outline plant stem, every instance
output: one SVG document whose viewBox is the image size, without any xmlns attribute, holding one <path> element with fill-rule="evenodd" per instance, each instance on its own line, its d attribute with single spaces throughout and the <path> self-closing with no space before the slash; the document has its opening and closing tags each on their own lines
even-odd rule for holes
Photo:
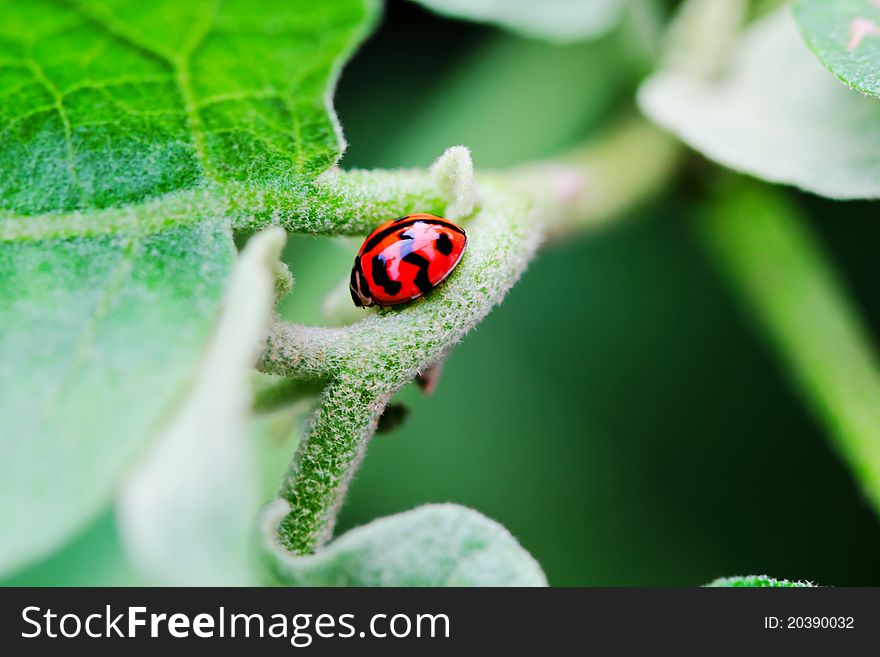
<svg viewBox="0 0 880 657">
<path fill-rule="evenodd" d="M 513 187 L 533 198 L 538 205 L 550 239 L 557 240 L 599 227 L 622 216 L 635 205 L 654 195 L 664 188 L 677 168 L 682 148 L 676 140 L 644 120 L 634 117 L 623 121 L 603 138 L 571 151 L 556 160 L 529 165 L 506 174 Z"/>
<path fill-rule="evenodd" d="M 544 163 L 512 172 L 478 177 L 482 193 L 479 211 L 466 225 L 469 249 L 461 263 L 445 283 L 426 298 L 399 308 L 381 310 L 356 324 L 340 328 L 319 328 L 278 321 L 272 327 L 259 368 L 266 372 L 299 378 L 319 378 L 330 381 L 294 458 L 280 494 L 292 508 L 279 527 L 279 540 L 295 554 L 310 554 L 331 538 L 336 515 L 385 405 L 396 391 L 439 360 L 497 304 L 520 276 L 548 231 L 571 234 L 577 229 L 603 222 L 652 193 L 675 168 L 677 148 L 672 141 L 640 120 L 627 123 L 602 145 L 572 154 L 568 160 L 557 164 Z M 388 203 L 403 187 L 390 184 L 394 172 L 333 174 L 334 193 L 359 194 L 361 218 L 370 217 L 370 225 L 402 213 Z M 428 174 L 406 173 L 406 186 L 420 198 L 431 199 Z M 401 207 L 414 206 L 418 201 L 410 197 L 397 200 Z M 333 206 L 347 207 L 342 197 L 334 197 Z M 347 222 L 352 211 L 344 210 Z"/>
<path fill-rule="evenodd" d="M 278 321 L 269 335 L 260 368 L 274 374 L 303 376 L 303 372 L 331 379 L 290 467 L 280 495 L 289 501 L 292 510 L 280 526 L 279 539 L 295 554 L 310 554 L 330 538 L 336 515 L 388 399 L 419 372 L 433 365 L 498 303 L 524 270 L 540 242 L 541 230 L 529 206 L 489 192 L 485 207 L 468 225 L 469 253 L 449 279 L 428 298 L 399 309 L 390 309 L 371 315 L 355 325 L 342 328 L 316 328 Z"/>
<path fill-rule="evenodd" d="M 290 503 L 290 512 L 280 523 L 279 536 L 286 547 L 296 554 L 310 554 L 331 539 L 337 514 L 342 504 L 350 482 L 363 458 L 368 442 L 374 433 L 379 419 L 390 396 L 390 392 L 374 391 L 361 385 L 351 377 L 342 377 L 325 388 L 319 406 L 313 415 L 305 437 L 297 451 L 279 495 Z"/>
<path fill-rule="evenodd" d="M 750 307 L 802 391 L 811 402 L 876 510 L 880 513 L 880 362 L 863 325 L 846 292 L 805 221 L 776 191 L 756 183 L 740 181 L 711 209 L 700 225 L 710 250 Z"/>
</svg>

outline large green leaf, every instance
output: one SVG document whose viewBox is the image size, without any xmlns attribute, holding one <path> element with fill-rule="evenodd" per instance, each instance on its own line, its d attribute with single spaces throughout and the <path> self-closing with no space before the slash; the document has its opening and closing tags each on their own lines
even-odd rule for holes
<svg viewBox="0 0 880 657">
<path fill-rule="evenodd" d="M 196 374 L 194 386 L 172 423 L 164 430 L 147 456 L 124 482 L 117 505 L 121 533 L 132 562 L 151 583 L 175 585 L 241 585 L 254 583 L 248 552 L 254 516 L 260 503 L 257 445 L 249 429 L 252 369 L 263 346 L 273 306 L 275 272 L 285 240 L 285 232 L 276 226 L 252 238 L 239 259 L 224 300 L 222 315 Z"/>
<path fill-rule="evenodd" d="M 107 503 L 121 475 L 149 436 L 161 429 L 187 386 L 213 326 L 234 253 L 228 216 L 271 215 L 275 209 L 266 198 L 296 199 L 292 213 L 302 212 L 312 195 L 311 181 L 340 157 L 341 141 L 328 99 L 340 64 L 365 32 L 378 7 L 376 0 L 276 0 L 254 3 L 243 0 L 73 0 L 69 2 L 0 0 L 0 416 L 0 573 L 53 550 Z"/>
<path fill-rule="evenodd" d="M 144 438 L 154 431 L 186 383 L 213 324 L 235 249 L 224 224 L 205 223 L 195 226 L 181 226 L 145 236 L 108 236 L 0 243 L 0 361 L 3 365 L 0 404 L 3 429 L 0 433 L 0 572 L 53 548 L 106 505 L 122 469 L 131 462 Z"/>
<path fill-rule="evenodd" d="M 317 3 L 310 0 L 274 0 L 270 1 L 220 0 L 76 0 L 68 6 L 51 0 L 0 0 L 0 126 L 3 148 L 0 152 L 0 205 L 21 214 L 123 205 L 211 181 L 238 181 L 269 188 L 290 185 L 319 173 L 337 160 L 340 150 L 334 120 L 327 110 L 327 86 L 340 56 L 349 50 L 374 4 L 365 0 L 339 0 Z"/>
<path fill-rule="evenodd" d="M 798 0 L 795 5 L 795 16 L 804 38 L 809 46 L 830 71 L 847 84 L 860 91 L 880 97 L 880 3 L 863 0 Z"/>
<path fill-rule="evenodd" d="M 640 88 L 639 105 L 648 116 L 700 152 L 723 165 L 769 181 L 790 184 L 832 198 L 874 198 L 880 196 L 880 104 L 845 87 L 824 69 L 802 41 L 787 7 L 755 24 L 745 33 L 721 79 L 705 79 L 683 70 L 667 69 L 653 76 Z"/>
<path fill-rule="evenodd" d="M 276 500 L 264 510 L 263 533 L 270 576 L 279 584 L 297 586 L 546 586 L 546 578 L 536 562 L 504 527 L 473 510 L 454 504 L 426 505 L 407 512 L 384 518 L 347 532 L 313 555 L 297 556 L 288 552 L 277 540 L 278 523 L 289 511 L 286 501 Z"/>
</svg>

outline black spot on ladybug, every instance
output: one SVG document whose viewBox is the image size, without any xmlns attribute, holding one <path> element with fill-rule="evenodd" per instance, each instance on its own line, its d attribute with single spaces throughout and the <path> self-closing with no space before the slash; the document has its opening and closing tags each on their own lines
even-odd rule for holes
<svg viewBox="0 0 880 657">
<path fill-rule="evenodd" d="M 453 243 L 449 236 L 445 233 L 441 233 L 435 241 L 435 245 L 438 251 L 442 254 L 446 256 L 450 255 L 452 251 L 453 247 Z"/>
<path fill-rule="evenodd" d="M 430 281 L 428 273 L 430 262 L 427 258 L 418 253 L 412 252 L 402 258 L 402 261 L 414 265 L 418 267 L 418 272 L 414 278 L 414 282 L 422 294 L 426 294 L 434 287 Z"/>
<path fill-rule="evenodd" d="M 383 288 L 387 294 L 392 296 L 398 294 L 402 286 L 400 282 L 392 280 L 388 275 L 387 271 L 385 258 L 380 254 L 372 257 L 372 277 L 376 284 Z"/>
</svg>

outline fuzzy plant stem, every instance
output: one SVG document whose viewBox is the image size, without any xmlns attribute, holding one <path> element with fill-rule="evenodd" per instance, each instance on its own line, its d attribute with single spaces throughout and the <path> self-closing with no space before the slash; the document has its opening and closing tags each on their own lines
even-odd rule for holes
<svg viewBox="0 0 880 657">
<path fill-rule="evenodd" d="M 348 328 L 324 329 L 279 322 L 272 327 L 261 367 L 270 373 L 325 376 L 330 379 L 283 485 L 280 495 L 289 501 L 292 510 L 279 527 L 281 540 L 294 553 L 306 554 L 314 551 L 330 538 L 338 510 L 388 399 L 421 371 L 440 361 L 445 352 L 488 313 L 520 276 L 540 243 L 541 229 L 530 207 L 498 198 L 489 201 L 468 225 L 469 253 L 447 282 L 428 297 L 403 309 L 379 312 Z"/>
<path fill-rule="evenodd" d="M 674 169 L 676 150 L 669 139 L 640 121 L 626 124 L 611 142 L 574 154 L 563 162 L 536 165 L 505 174 L 479 176 L 479 191 L 475 190 L 469 156 L 451 148 L 429 174 L 405 171 L 403 183 L 391 172 L 332 173 L 321 182 L 329 189 L 326 209 L 311 212 L 323 225 L 339 208 L 346 226 L 361 233 L 378 223 L 424 201 L 464 217 L 476 204 L 477 210 L 465 223 L 468 234 L 468 253 L 447 281 L 425 298 L 399 308 L 380 310 L 355 324 L 340 328 L 308 327 L 278 320 L 273 324 L 259 368 L 265 372 L 300 379 L 320 379 L 328 382 L 279 493 L 292 508 L 279 526 L 278 539 L 294 554 L 311 554 L 331 538 L 336 516 L 389 398 L 418 374 L 436 363 L 499 302 L 524 271 L 545 236 L 601 222 L 608 212 L 619 212 L 655 189 Z M 355 199 L 360 215 L 353 216 L 344 198 Z"/>
</svg>

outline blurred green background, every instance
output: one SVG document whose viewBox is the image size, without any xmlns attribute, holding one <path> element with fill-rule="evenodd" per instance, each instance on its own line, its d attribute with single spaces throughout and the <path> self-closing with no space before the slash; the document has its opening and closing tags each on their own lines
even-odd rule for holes
<svg viewBox="0 0 880 657">
<path fill-rule="evenodd" d="M 399 396 L 412 410 L 403 428 L 375 437 L 342 514 L 339 531 L 428 502 L 452 501 L 468 505 L 503 523 L 541 563 L 552 585 L 699 585 L 720 576 L 761 573 L 831 585 L 880 585 L 880 524 L 768 347 L 703 249 L 691 219 L 695 201 L 686 177 L 673 189 L 609 229 L 544 251 L 505 301 L 449 356 L 437 392 L 427 399 L 411 386 Z M 558 153 L 632 112 L 633 89 L 651 61 L 651 30 L 628 25 L 594 43 L 557 47 L 508 35 L 491 28 L 442 19 L 403 2 L 390 2 L 382 25 L 342 75 L 336 105 L 349 142 L 345 167 L 426 166 L 450 144 L 469 144 L 479 168 L 505 166 Z M 876 293 L 878 226 L 873 203 L 838 204 L 790 192 L 811 220 L 874 332 L 880 338 L 880 299 Z M 65 551 L 17 576 L 10 584 L 120 584 L 137 582 L 123 562 L 110 511 Z M 323 298 L 346 277 L 357 241 L 296 237 L 285 252 L 297 282 L 283 309 L 291 319 L 319 324 Z M 688 169 L 704 172 L 712 167 L 694 157 Z"/>
</svg>

